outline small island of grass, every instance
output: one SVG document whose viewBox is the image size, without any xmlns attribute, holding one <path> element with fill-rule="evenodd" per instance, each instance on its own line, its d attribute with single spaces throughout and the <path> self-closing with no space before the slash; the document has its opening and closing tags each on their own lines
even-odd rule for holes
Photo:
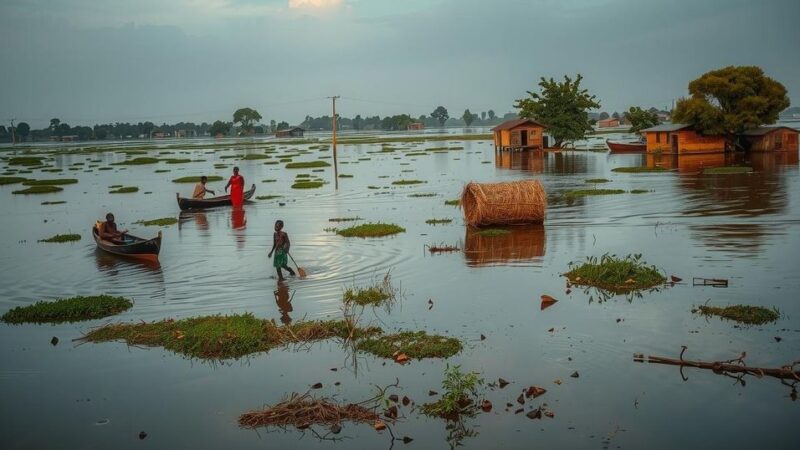
<svg viewBox="0 0 800 450">
<path fill-rule="evenodd" d="M 22 184 L 26 186 L 47 186 L 66 185 L 79 183 L 77 179 L 43 179 L 41 180 L 25 180 Z"/>
<path fill-rule="evenodd" d="M 291 185 L 291 189 L 313 189 L 322 187 L 324 183 L 321 181 L 298 181 Z"/>
<path fill-rule="evenodd" d="M 651 288 L 662 284 L 667 280 L 656 266 L 648 265 L 641 260 L 641 254 L 631 255 L 622 258 L 606 254 L 600 258 L 588 257 L 586 262 L 575 267 L 565 274 L 571 283 L 579 285 L 596 287 L 614 293 L 622 293 Z"/>
<path fill-rule="evenodd" d="M 136 224 L 140 224 L 144 226 L 167 226 L 172 225 L 178 223 L 178 219 L 173 217 L 167 217 L 163 218 L 149 220 L 140 220 L 133 223 Z"/>
<path fill-rule="evenodd" d="M 367 223 L 356 226 L 347 228 L 341 230 L 337 230 L 337 234 L 346 237 L 379 237 L 391 235 L 407 231 L 405 229 L 395 224 L 373 223 Z"/>
<path fill-rule="evenodd" d="M 4 322 L 16 324 L 27 323 L 53 323 L 72 322 L 97 319 L 117 314 L 131 308 L 133 304 L 131 300 L 124 298 L 105 295 L 97 296 L 80 296 L 52 301 L 40 301 L 28 306 L 13 308 L 1 317 Z"/>
<path fill-rule="evenodd" d="M 123 187 L 125 186 L 109 191 L 109 194 L 118 194 L 133 193 L 138 192 L 139 188 L 135 186 L 133 186 Z"/>
<path fill-rule="evenodd" d="M 400 179 L 402 180 L 397 180 L 391 183 L 393 185 L 403 186 L 408 185 L 413 185 L 426 183 L 426 181 L 413 179 Z"/>
<path fill-rule="evenodd" d="M 313 168 L 330 167 L 330 165 L 327 161 L 315 160 L 317 161 L 301 162 L 290 162 L 286 164 L 285 168 L 290 169 L 298 169 Z"/>
<path fill-rule="evenodd" d="M 393 358 L 397 353 L 402 353 L 411 358 L 417 359 L 432 358 L 449 358 L 462 350 L 462 344 L 458 339 L 437 335 L 429 335 L 423 331 L 416 332 L 407 331 L 393 334 L 367 338 L 358 343 L 357 349 L 385 358 Z"/>
<path fill-rule="evenodd" d="M 41 186 L 32 186 L 25 189 L 12 191 L 12 194 L 20 194 L 24 195 L 33 194 L 43 194 L 59 192 L 63 190 L 63 188 L 57 186 L 47 185 Z"/>
<path fill-rule="evenodd" d="M 139 157 L 111 164 L 112 166 L 135 165 L 145 165 L 158 163 L 160 160 L 154 157 Z"/>
<path fill-rule="evenodd" d="M 508 230 L 504 229 L 494 229 L 488 228 L 490 229 L 484 229 L 476 231 L 475 234 L 480 236 L 489 237 L 494 237 L 506 235 L 512 233 Z"/>
<path fill-rule="evenodd" d="M 607 183 L 612 181 L 604 178 L 593 178 L 591 179 L 586 179 L 585 182 L 588 183 L 596 184 L 601 183 Z"/>
<path fill-rule="evenodd" d="M 770 309 L 763 307 L 738 304 L 725 307 L 717 307 L 704 305 L 692 310 L 692 312 L 707 316 L 714 315 L 726 319 L 746 324 L 759 325 L 776 321 L 780 316 L 779 311 L 775 308 Z"/>
<path fill-rule="evenodd" d="M 0 185 L 5 185 L 16 184 L 21 183 L 28 180 L 27 178 L 11 176 L 3 176 L 1 177 L 0 178 Z"/>
<path fill-rule="evenodd" d="M 452 222 L 452 219 L 446 218 L 439 219 L 437 218 L 433 218 L 425 221 L 426 224 L 433 225 L 444 224 L 448 224 Z"/>
<path fill-rule="evenodd" d="M 39 240 L 38 242 L 49 243 L 61 243 L 78 241 L 82 238 L 80 234 L 58 234 L 48 238 Z"/>
<path fill-rule="evenodd" d="M 573 199 L 588 196 L 611 195 L 626 193 L 621 189 L 580 189 L 576 190 L 568 191 L 563 194 L 565 198 L 569 199 Z"/>
</svg>

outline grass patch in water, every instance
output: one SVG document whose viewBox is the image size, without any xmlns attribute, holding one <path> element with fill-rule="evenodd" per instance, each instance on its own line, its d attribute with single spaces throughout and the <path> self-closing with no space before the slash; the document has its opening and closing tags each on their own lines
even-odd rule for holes
<svg viewBox="0 0 800 450">
<path fill-rule="evenodd" d="M 177 183 L 195 183 L 200 182 L 200 176 L 189 176 L 173 179 L 172 182 Z M 209 175 L 207 181 L 210 182 L 222 181 L 224 177 L 213 175 Z"/>
<path fill-rule="evenodd" d="M 391 183 L 393 185 L 397 185 L 401 186 L 410 185 L 421 184 L 426 183 L 426 181 L 413 179 L 400 179 L 402 180 L 398 180 Z"/>
<path fill-rule="evenodd" d="M 12 194 L 21 194 L 25 195 L 32 194 L 42 194 L 59 192 L 63 190 L 61 187 L 48 185 L 42 186 L 32 186 L 25 189 L 12 191 Z"/>
<path fill-rule="evenodd" d="M 269 159 L 273 158 L 269 155 L 265 154 L 248 154 L 241 158 L 243 160 L 256 160 Z"/>
<path fill-rule="evenodd" d="M 291 185 L 291 189 L 313 189 L 322 187 L 324 183 L 321 181 L 299 181 Z"/>
<path fill-rule="evenodd" d="M 355 217 L 342 217 L 328 218 L 329 222 L 345 222 L 352 221 L 365 220 L 362 218 L 357 216 Z"/>
<path fill-rule="evenodd" d="M 366 305 L 377 306 L 383 304 L 391 305 L 395 300 L 397 295 L 397 291 L 391 283 L 391 277 L 388 272 L 382 280 L 366 287 L 356 287 L 348 288 L 343 294 L 343 300 L 346 305 L 355 304 L 362 306 L 368 306 Z"/>
<path fill-rule="evenodd" d="M 291 162 L 286 164 L 285 168 L 290 169 L 298 169 L 313 168 L 330 167 L 329 163 L 325 161 L 315 160 L 317 161 L 299 162 Z"/>
<path fill-rule="evenodd" d="M 348 174 L 339 174 L 338 178 L 352 178 L 355 176 Z"/>
<path fill-rule="evenodd" d="M 256 196 L 256 199 L 259 200 L 270 200 L 280 198 L 283 196 L 281 195 L 264 195 L 260 196 Z"/>
<path fill-rule="evenodd" d="M 130 308 L 134 305 L 130 299 L 105 295 L 99 296 L 80 296 L 52 301 L 40 301 L 28 306 L 13 308 L 1 317 L 4 322 L 17 324 L 26 323 L 53 323 L 70 322 L 97 319 L 117 314 Z"/>
<path fill-rule="evenodd" d="M 133 193 L 138 192 L 139 188 L 135 186 L 130 186 L 126 187 L 120 187 L 116 189 L 109 191 L 109 194 L 118 194 Z"/>
<path fill-rule="evenodd" d="M 167 159 L 162 160 L 167 164 L 183 164 L 192 162 L 192 160 L 187 158 L 171 158 Z"/>
<path fill-rule="evenodd" d="M 49 243 L 62 243 L 78 241 L 82 238 L 80 234 L 58 234 L 49 238 L 38 240 L 38 242 Z"/>
<path fill-rule="evenodd" d="M 178 223 L 178 219 L 171 217 L 162 218 L 150 220 L 140 220 L 132 223 L 136 224 L 140 224 L 144 226 L 167 226 L 172 225 Z"/>
<path fill-rule="evenodd" d="M 360 237 L 364 238 L 369 237 L 378 237 L 387 236 L 407 231 L 405 229 L 395 224 L 373 223 L 366 223 L 357 226 L 346 228 L 341 230 L 337 230 L 337 234 L 346 237 Z"/>
<path fill-rule="evenodd" d="M 503 229 L 483 229 L 475 232 L 476 235 L 487 237 L 493 237 L 507 235 L 511 233 L 509 230 Z"/>
<path fill-rule="evenodd" d="M 462 351 L 462 344 L 458 339 L 437 335 L 430 335 L 423 331 L 414 332 L 407 331 L 394 334 L 385 335 L 363 339 L 357 344 L 357 349 L 385 358 L 393 358 L 395 354 L 402 353 L 411 358 L 417 359 L 432 358 L 448 358 Z"/>
<path fill-rule="evenodd" d="M 697 313 L 708 316 L 713 315 L 726 319 L 742 323 L 758 325 L 776 321 L 781 316 L 776 307 L 771 309 L 763 307 L 738 304 L 725 307 L 716 307 L 704 305 L 692 310 L 693 313 Z"/>
<path fill-rule="evenodd" d="M 622 194 L 626 192 L 621 189 L 580 189 L 576 190 L 568 191 L 563 194 L 565 198 L 572 199 L 586 196 L 609 195 Z"/>
<path fill-rule="evenodd" d="M 409 197 L 414 198 L 421 198 L 434 197 L 438 194 L 432 193 L 416 193 L 412 194 L 409 194 Z"/>
<path fill-rule="evenodd" d="M 452 200 L 447 200 L 443 203 L 448 206 L 459 206 L 460 204 L 460 199 L 454 199 Z"/>
<path fill-rule="evenodd" d="M 593 184 L 602 183 L 606 183 L 612 181 L 604 178 L 593 178 L 591 179 L 586 179 L 585 182 L 588 183 L 595 183 Z"/>
<path fill-rule="evenodd" d="M 160 160 L 154 157 L 141 157 L 132 159 L 119 162 L 110 164 L 114 166 L 127 165 L 146 165 L 158 163 Z"/>
<path fill-rule="evenodd" d="M 8 165 L 27 166 L 38 166 L 42 165 L 42 161 L 44 160 L 44 157 L 37 157 L 29 156 L 27 157 L 11 157 L 8 161 Z"/>
<path fill-rule="evenodd" d="M 191 357 L 217 360 L 237 358 L 256 353 L 267 352 L 274 348 L 296 344 L 305 344 L 333 338 L 363 337 L 380 333 L 380 328 L 351 328 L 346 321 L 297 321 L 281 327 L 271 320 L 259 319 L 249 313 L 226 316 L 211 316 L 197 317 L 178 320 L 170 319 L 147 323 L 111 324 L 91 331 L 81 339 L 92 342 L 125 341 L 128 345 L 143 346 L 160 346 L 168 350 Z"/>
<path fill-rule="evenodd" d="M 7 176 L 2 176 L 4 177 L 0 177 L 0 185 L 5 185 L 16 184 L 21 183 L 28 180 L 28 179 L 23 177 Z"/>
<path fill-rule="evenodd" d="M 649 190 L 643 189 L 634 189 L 630 191 L 628 191 L 632 194 L 641 194 L 650 192 Z"/>
<path fill-rule="evenodd" d="M 452 222 L 452 219 L 447 218 L 443 219 L 439 219 L 433 218 L 425 221 L 425 223 L 431 225 L 444 224 L 448 224 Z"/>
<path fill-rule="evenodd" d="M 730 166 L 726 167 L 721 167 L 705 168 L 702 173 L 708 175 L 719 174 L 736 174 L 749 173 L 753 172 L 753 168 L 748 166 Z"/>
<path fill-rule="evenodd" d="M 155 170 L 154 173 L 164 173 L 171 172 L 171 170 L 169 169 L 157 169 L 159 170 Z"/>
<path fill-rule="evenodd" d="M 663 284 L 666 280 L 657 267 L 647 264 L 641 260 L 641 254 L 629 255 L 623 258 L 606 254 L 601 257 L 588 257 L 586 262 L 575 267 L 570 263 L 571 270 L 564 274 L 573 284 L 595 287 L 616 293 L 623 293 L 641 289 L 648 289 Z"/>
<path fill-rule="evenodd" d="M 42 205 L 55 205 L 67 203 L 66 201 L 45 201 L 40 203 Z"/>
<path fill-rule="evenodd" d="M 662 167 L 658 166 L 654 167 L 649 167 L 633 166 L 631 167 L 619 167 L 612 169 L 612 172 L 623 173 L 656 173 L 665 172 L 669 169 Z"/>
<path fill-rule="evenodd" d="M 265 179 L 261 181 L 264 183 L 272 183 L 278 181 L 275 179 Z"/>
<path fill-rule="evenodd" d="M 25 180 L 22 184 L 26 186 L 48 186 L 63 185 L 74 184 L 78 183 L 78 179 L 43 179 L 41 180 Z"/>
</svg>

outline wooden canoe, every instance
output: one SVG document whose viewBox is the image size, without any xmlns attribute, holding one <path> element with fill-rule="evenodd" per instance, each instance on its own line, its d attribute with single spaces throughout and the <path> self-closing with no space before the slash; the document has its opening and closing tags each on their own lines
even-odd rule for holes
<svg viewBox="0 0 800 450">
<path fill-rule="evenodd" d="M 176 194 L 178 204 L 181 210 L 197 209 L 210 208 L 222 206 L 230 206 L 231 204 L 230 195 L 221 196 L 203 199 L 194 199 L 181 197 L 180 194 Z M 255 192 L 256 186 L 254 183 L 251 188 L 243 193 L 244 200 L 248 200 L 251 199 Z"/>
<path fill-rule="evenodd" d="M 156 238 L 150 239 L 144 239 L 128 234 L 125 235 L 128 239 L 125 244 L 118 244 L 107 241 L 100 238 L 98 227 L 94 226 L 92 229 L 92 234 L 98 248 L 112 254 L 150 261 L 158 261 L 158 256 L 160 251 L 162 235 L 160 230 Z"/>
<path fill-rule="evenodd" d="M 646 143 L 641 141 L 616 142 L 608 140 L 606 140 L 606 144 L 611 151 L 611 153 L 640 153 L 646 151 Z"/>
</svg>

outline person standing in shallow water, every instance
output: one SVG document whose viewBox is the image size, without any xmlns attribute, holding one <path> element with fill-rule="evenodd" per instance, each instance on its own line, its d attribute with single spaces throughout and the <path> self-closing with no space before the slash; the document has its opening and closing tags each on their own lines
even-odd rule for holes
<svg viewBox="0 0 800 450">
<path fill-rule="evenodd" d="M 239 168 L 234 166 L 233 170 L 233 174 L 225 187 L 225 191 L 227 192 L 229 187 L 231 187 L 230 198 L 231 196 L 231 202 L 233 206 L 241 206 L 243 203 L 243 190 L 245 181 L 243 177 L 239 173 Z"/>
<path fill-rule="evenodd" d="M 269 252 L 268 257 L 273 257 L 274 252 L 273 265 L 277 271 L 279 281 L 285 281 L 281 269 L 286 269 L 291 276 L 295 276 L 295 272 L 288 266 L 288 257 L 290 246 L 289 238 L 287 233 L 283 231 L 284 224 L 282 220 L 277 220 L 275 224 L 275 231 L 273 237 L 273 246 L 271 251 Z"/>
</svg>

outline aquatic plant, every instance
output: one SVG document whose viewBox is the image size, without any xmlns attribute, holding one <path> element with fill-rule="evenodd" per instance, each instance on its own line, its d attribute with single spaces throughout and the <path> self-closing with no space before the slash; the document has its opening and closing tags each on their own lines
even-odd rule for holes
<svg viewBox="0 0 800 450">
<path fill-rule="evenodd" d="M 63 185 L 75 184 L 79 181 L 76 179 L 50 179 L 34 180 L 30 179 L 23 182 L 22 184 L 26 186 L 40 186 Z"/>
<path fill-rule="evenodd" d="M 352 178 L 355 176 L 348 174 L 339 174 L 338 177 L 341 178 Z"/>
<path fill-rule="evenodd" d="M 314 398 L 309 393 L 299 394 L 293 393 L 289 398 L 279 403 L 260 410 L 250 411 L 240 416 L 238 420 L 239 425 L 244 428 L 271 427 L 284 428 L 290 426 L 304 429 L 312 425 L 327 425 L 340 429 L 343 422 L 381 424 L 380 416 L 376 413 L 377 402 L 369 400 L 365 402 L 340 404 L 326 398 Z M 373 408 L 363 407 L 363 403 L 376 403 Z"/>
<path fill-rule="evenodd" d="M 86 320 L 97 319 L 117 314 L 134 306 L 131 300 L 121 297 L 116 297 L 105 295 L 97 296 L 79 296 L 51 301 L 39 301 L 31 305 L 13 308 L 2 316 L 3 321 L 16 324 L 25 323 L 51 323 L 72 322 Z"/>
<path fill-rule="evenodd" d="M 660 166 L 650 167 L 632 166 L 634 167 L 619 167 L 611 169 L 612 172 L 623 173 L 650 173 L 654 172 L 659 173 L 668 171 L 668 169 Z"/>
<path fill-rule="evenodd" d="M 435 402 L 423 404 L 421 410 L 426 416 L 456 419 L 461 415 L 472 416 L 477 412 L 479 389 L 484 383 L 483 378 L 476 372 L 465 373 L 461 371 L 461 365 L 447 365 L 445 369 L 445 376 L 441 386 L 445 391 L 441 398 Z"/>
<path fill-rule="evenodd" d="M 415 193 L 407 195 L 412 198 L 423 198 L 434 197 L 438 194 L 432 193 Z"/>
<path fill-rule="evenodd" d="M 564 274 L 572 284 L 592 286 L 615 293 L 624 293 L 636 290 L 651 288 L 662 284 L 667 280 L 656 266 L 648 265 L 641 260 L 641 254 L 628 255 L 622 259 L 614 255 L 604 254 L 600 258 L 594 257 L 588 257 L 585 263 L 577 265 L 569 263 L 571 270 Z"/>
<path fill-rule="evenodd" d="M 411 179 L 405 180 L 407 179 L 400 179 L 402 180 L 397 180 L 391 183 L 393 185 L 410 185 L 421 184 L 426 183 L 426 181 L 420 180 Z"/>
<path fill-rule="evenodd" d="M 341 230 L 337 230 L 337 234 L 346 237 L 379 237 L 391 235 L 407 231 L 405 229 L 395 224 L 373 223 L 367 223 L 356 226 L 347 228 Z"/>
<path fill-rule="evenodd" d="M 273 157 L 271 155 L 263 154 L 248 154 L 241 158 L 243 160 L 256 160 L 269 159 Z"/>
<path fill-rule="evenodd" d="M 172 182 L 177 183 L 196 183 L 200 181 L 200 176 L 188 176 L 184 177 L 178 178 L 172 180 Z M 208 178 L 208 182 L 223 181 L 223 176 L 210 175 L 206 177 Z"/>
<path fill-rule="evenodd" d="M 260 196 L 256 196 L 256 199 L 259 200 L 268 200 L 275 199 L 283 197 L 282 195 L 264 195 Z"/>
<path fill-rule="evenodd" d="M 167 217 L 163 218 L 149 220 L 140 220 L 132 223 L 136 224 L 140 224 L 144 226 L 167 226 L 172 225 L 178 223 L 178 219 L 173 217 Z"/>
<path fill-rule="evenodd" d="M 448 206 L 459 206 L 460 204 L 460 199 L 454 199 L 452 200 L 447 200 L 443 203 Z"/>
<path fill-rule="evenodd" d="M 622 194 L 626 192 L 621 189 L 581 189 L 577 190 L 567 191 L 563 193 L 563 196 L 568 199 L 573 199 L 586 196 L 611 195 Z"/>
<path fill-rule="evenodd" d="M 42 194 L 59 192 L 63 190 L 61 187 L 48 185 L 42 186 L 32 186 L 25 189 L 12 191 L 12 194 L 21 194 L 25 195 L 30 194 Z"/>
<path fill-rule="evenodd" d="M 707 316 L 715 315 L 725 319 L 747 324 L 754 324 L 758 325 L 776 321 L 780 317 L 780 313 L 778 309 L 773 307 L 772 309 L 756 306 L 738 304 L 724 307 L 718 307 L 702 305 L 697 308 L 692 310 L 692 312 Z"/>
<path fill-rule="evenodd" d="M 356 216 L 354 217 L 341 217 L 329 218 L 328 221 L 331 222 L 344 222 L 353 221 L 364 220 L 363 218 Z"/>
<path fill-rule="evenodd" d="M 11 157 L 8 161 L 8 165 L 12 166 L 16 165 L 21 166 L 38 166 L 42 165 L 42 161 L 44 160 L 44 157 L 28 156 L 23 157 Z"/>
<path fill-rule="evenodd" d="M 600 183 L 606 183 L 612 181 L 604 178 L 593 178 L 591 179 L 586 179 L 585 182 L 587 183 L 591 183 L 595 184 Z"/>
<path fill-rule="evenodd" d="M 357 349 L 385 358 L 392 358 L 401 353 L 410 358 L 418 359 L 431 358 L 449 358 L 462 350 L 462 344 L 458 339 L 437 335 L 430 335 L 423 331 L 406 331 L 397 333 L 364 338 L 357 343 Z"/>
<path fill-rule="evenodd" d="M 395 301 L 398 291 L 393 285 L 391 281 L 391 275 L 387 272 L 383 279 L 365 287 L 352 287 L 347 289 L 343 294 L 343 300 L 345 304 L 349 304 L 353 303 L 362 306 L 370 305 L 375 306 L 383 304 L 391 305 Z"/>
<path fill-rule="evenodd" d="M 425 223 L 431 225 L 446 224 L 451 223 L 453 219 L 445 218 L 441 219 L 433 218 L 425 221 Z"/>
<path fill-rule="evenodd" d="M 426 247 L 430 253 L 443 253 L 459 251 L 461 250 L 458 246 L 441 243 L 440 244 L 426 245 Z"/>
<path fill-rule="evenodd" d="M 38 242 L 51 243 L 61 243 L 78 241 L 82 238 L 80 234 L 58 234 L 49 238 L 38 240 Z"/>
<path fill-rule="evenodd" d="M 710 175 L 735 174 L 749 173 L 753 172 L 753 168 L 748 166 L 728 166 L 726 167 L 720 167 L 706 168 L 703 170 L 703 174 Z"/>
<path fill-rule="evenodd" d="M 299 162 L 291 162 L 286 164 L 285 168 L 290 169 L 318 168 L 323 167 L 330 167 L 330 165 L 327 161 L 315 160 L 317 161 Z"/>
<path fill-rule="evenodd" d="M 4 176 L 0 177 L 0 185 L 5 185 L 22 183 L 28 179 L 23 177 L 7 176 Z"/>
<path fill-rule="evenodd" d="M 299 181 L 291 185 L 291 188 L 296 189 L 311 189 L 318 188 L 322 187 L 324 183 L 321 181 Z"/>
<path fill-rule="evenodd" d="M 642 189 L 632 189 L 634 190 L 630 190 L 629 193 L 634 194 L 641 194 L 651 192 L 650 190 Z"/>
<path fill-rule="evenodd" d="M 135 186 L 130 186 L 126 187 L 120 187 L 116 189 L 109 191 L 109 194 L 118 194 L 133 193 L 138 192 L 139 188 Z"/>
<path fill-rule="evenodd" d="M 46 201 L 39 203 L 42 205 L 53 205 L 62 204 L 66 203 L 66 201 Z"/>
<path fill-rule="evenodd" d="M 124 165 L 145 165 L 158 163 L 160 160 L 154 157 L 140 157 L 132 159 L 110 164 L 115 166 Z"/>
</svg>

